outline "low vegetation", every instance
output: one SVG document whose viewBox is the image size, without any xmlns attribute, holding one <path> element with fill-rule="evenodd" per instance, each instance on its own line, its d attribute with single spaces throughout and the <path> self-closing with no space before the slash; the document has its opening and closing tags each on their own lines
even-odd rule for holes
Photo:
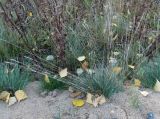
<svg viewBox="0 0 160 119">
<path fill-rule="evenodd" d="M 5 65 L 1 65 L 0 68 L 0 90 L 2 91 L 6 91 L 10 92 L 13 96 L 14 94 L 17 90 L 23 90 L 28 83 L 30 79 L 30 73 L 25 71 L 26 70 L 22 71 L 22 69 L 20 69 L 18 65 L 17 65 L 12 68 L 8 67 L 10 66 Z"/>
<path fill-rule="evenodd" d="M 24 1 L 18 0 L 12 2 L 8 0 L 2 0 L 0 3 L 1 10 L 0 11 L 3 17 L 0 21 L 1 28 L 0 29 L 0 55 L 1 63 L 10 62 L 11 58 L 15 59 L 20 65 L 13 68 L 13 70 L 8 69 L 7 74 L 3 65 L 0 70 L 1 76 L 0 86 L 1 90 L 9 90 L 14 91 L 23 88 L 27 84 L 29 77 L 28 72 L 19 67 L 28 67 L 32 72 L 45 75 L 47 72 L 49 79 L 49 83 L 42 79 L 42 87 L 47 90 L 53 90 L 56 88 L 62 88 L 67 86 L 71 86 L 85 93 L 89 92 L 95 94 L 104 95 L 108 97 L 118 92 L 123 90 L 126 81 L 134 82 L 133 80 L 138 78 L 141 82 L 141 87 L 153 88 L 160 75 L 159 70 L 159 50 L 158 45 L 160 42 L 160 34 L 159 3 L 155 2 L 155 0 L 144 0 L 140 1 L 132 0 L 127 1 L 119 0 L 83 0 L 82 2 L 74 0 L 73 1 L 69 0 L 65 2 L 64 0 L 54 0 L 54 4 L 52 0 L 47 1 L 43 0 L 39 1 L 35 0 Z M 67 75 L 64 77 L 59 76 L 59 72 L 66 67 L 67 69 Z M 45 60 L 48 55 L 54 56 L 51 61 Z M 81 56 L 85 57 L 82 62 L 76 59 Z M 77 74 L 77 69 L 81 69 L 83 73 Z"/>
</svg>

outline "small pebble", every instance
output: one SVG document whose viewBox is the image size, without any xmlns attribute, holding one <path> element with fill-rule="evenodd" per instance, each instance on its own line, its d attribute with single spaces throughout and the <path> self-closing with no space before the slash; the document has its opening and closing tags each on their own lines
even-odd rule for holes
<svg viewBox="0 0 160 119">
<path fill-rule="evenodd" d="M 54 56 L 52 55 L 48 55 L 46 58 L 47 61 L 53 61 L 54 60 Z"/>
<path fill-rule="evenodd" d="M 83 93 L 80 94 L 82 95 L 77 96 L 77 99 L 83 99 L 87 96 Z"/>
<path fill-rule="evenodd" d="M 72 98 L 76 98 L 81 95 L 81 92 L 78 91 L 78 92 L 71 93 L 70 96 Z"/>
<path fill-rule="evenodd" d="M 47 96 L 47 91 L 44 91 L 40 93 L 40 96 L 45 97 Z"/>
<path fill-rule="evenodd" d="M 48 96 L 55 97 L 58 95 L 58 90 L 55 89 L 55 90 L 48 93 Z"/>
<path fill-rule="evenodd" d="M 149 112 L 148 114 L 147 112 L 147 119 L 154 119 L 154 113 L 153 112 Z"/>
<path fill-rule="evenodd" d="M 74 88 L 70 86 L 68 89 L 69 92 L 73 93 L 74 92 Z"/>
</svg>

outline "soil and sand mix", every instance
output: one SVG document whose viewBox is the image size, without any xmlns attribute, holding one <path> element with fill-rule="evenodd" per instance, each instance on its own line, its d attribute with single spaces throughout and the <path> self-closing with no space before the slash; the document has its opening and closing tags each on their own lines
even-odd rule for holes
<svg viewBox="0 0 160 119">
<path fill-rule="evenodd" d="M 70 94 L 69 91 L 59 91 L 55 90 L 53 94 L 55 95 L 51 95 L 43 96 L 41 95 L 40 82 L 36 81 L 31 83 L 30 83 L 25 90 L 29 98 L 19 103 L 17 103 L 12 106 L 8 107 L 4 102 L 0 101 L 0 119 L 146 119 L 146 116 L 148 112 L 153 112 L 155 117 L 155 119 L 160 119 L 160 93 L 156 93 L 151 90 L 146 90 L 150 93 L 147 97 L 143 97 L 138 91 L 139 90 L 134 89 L 134 93 L 130 89 L 126 89 L 126 91 L 116 94 L 111 97 L 109 102 L 96 108 L 86 103 L 83 107 L 79 108 L 73 106 L 72 103 L 73 98 L 70 98 Z M 136 92 L 137 97 L 133 96 Z M 135 106 L 137 106 L 138 104 L 138 108 L 134 107 Z"/>
</svg>

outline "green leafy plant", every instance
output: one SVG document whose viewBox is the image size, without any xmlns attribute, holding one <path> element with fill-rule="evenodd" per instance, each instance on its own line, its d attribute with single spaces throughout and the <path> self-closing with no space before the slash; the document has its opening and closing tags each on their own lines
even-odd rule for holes
<svg viewBox="0 0 160 119">
<path fill-rule="evenodd" d="M 14 68 L 12 69 L 8 68 L 10 67 L 6 65 L 4 65 L 0 67 L 0 90 L 3 91 L 8 91 L 12 93 L 13 93 L 18 90 L 23 89 L 24 89 L 24 88 L 28 82 L 30 78 L 30 73 L 27 71 L 21 70 L 18 65 L 14 66 Z"/>
</svg>

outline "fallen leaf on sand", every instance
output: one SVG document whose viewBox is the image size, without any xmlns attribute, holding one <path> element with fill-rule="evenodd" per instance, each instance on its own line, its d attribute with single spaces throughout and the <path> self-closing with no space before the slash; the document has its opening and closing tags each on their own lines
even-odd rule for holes
<svg viewBox="0 0 160 119">
<path fill-rule="evenodd" d="M 154 89 L 156 92 L 160 92 L 160 83 L 157 79 L 155 86 L 154 85 Z"/>
<path fill-rule="evenodd" d="M 50 82 L 49 78 L 47 74 L 46 73 L 44 79 L 46 83 L 50 83 Z"/>
<path fill-rule="evenodd" d="M 10 97 L 10 93 L 6 91 L 2 91 L 0 94 L 0 100 L 2 100 L 6 102 L 7 104 L 8 102 Z"/>
<path fill-rule="evenodd" d="M 63 78 L 67 76 L 68 72 L 67 73 L 67 68 L 64 69 L 59 72 L 60 77 Z"/>
<path fill-rule="evenodd" d="M 105 97 L 101 95 L 102 96 L 99 96 L 96 98 L 95 99 L 93 102 L 94 107 L 98 107 L 96 106 L 101 105 L 105 103 L 106 103 L 106 101 Z"/>
<path fill-rule="evenodd" d="M 101 105 L 105 103 L 106 103 L 106 98 L 102 95 L 103 96 L 99 96 L 101 97 L 99 101 L 100 106 Z"/>
<path fill-rule="evenodd" d="M 78 62 L 79 60 L 80 62 L 85 60 L 87 58 L 85 56 L 81 56 L 77 58 Z"/>
<path fill-rule="evenodd" d="M 18 102 L 20 102 L 22 100 L 26 99 L 27 97 L 26 93 L 22 90 L 19 90 L 15 92 L 15 96 Z"/>
<path fill-rule="evenodd" d="M 95 96 L 89 93 L 87 93 L 87 98 L 86 102 L 93 105 L 95 107 L 99 106 L 97 105 L 101 105 L 105 103 L 106 103 L 106 99 L 103 95 L 99 96 Z"/>
<path fill-rule="evenodd" d="M 16 103 L 17 101 L 16 97 L 10 97 L 9 102 L 9 106 L 10 106 Z"/>
<path fill-rule="evenodd" d="M 141 81 L 138 79 L 134 79 L 134 84 L 136 87 L 140 87 L 141 85 Z"/>
<path fill-rule="evenodd" d="M 90 104 L 94 104 L 93 103 L 92 99 L 93 95 L 89 93 L 87 93 L 87 98 L 86 102 Z"/>
<path fill-rule="evenodd" d="M 78 99 L 76 99 L 72 101 L 72 104 L 77 107 L 81 107 L 84 106 L 85 103 L 84 100 Z"/>
<path fill-rule="evenodd" d="M 149 95 L 150 94 L 146 91 L 140 91 L 141 94 L 145 97 Z"/>
<path fill-rule="evenodd" d="M 115 67 L 112 69 L 112 73 L 113 72 L 117 74 L 119 74 L 121 72 L 122 68 L 120 67 Z"/>
</svg>

